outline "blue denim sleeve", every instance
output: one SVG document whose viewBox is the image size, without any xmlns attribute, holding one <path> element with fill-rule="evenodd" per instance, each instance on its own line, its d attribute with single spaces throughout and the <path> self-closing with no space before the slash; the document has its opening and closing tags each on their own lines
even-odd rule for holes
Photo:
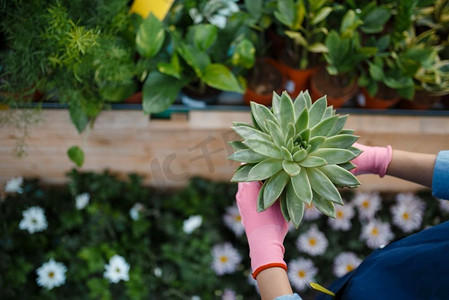
<svg viewBox="0 0 449 300">
<path fill-rule="evenodd" d="M 432 185 L 432 194 L 437 198 L 442 199 L 449 200 L 449 150 L 444 151 L 440 151 L 437 156 L 434 169 Z"/>
<path fill-rule="evenodd" d="M 302 300 L 302 299 L 299 295 L 295 293 L 295 294 L 290 295 L 286 295 L 280 296 L 274 299 L 275 300 Z"/>
</svg>

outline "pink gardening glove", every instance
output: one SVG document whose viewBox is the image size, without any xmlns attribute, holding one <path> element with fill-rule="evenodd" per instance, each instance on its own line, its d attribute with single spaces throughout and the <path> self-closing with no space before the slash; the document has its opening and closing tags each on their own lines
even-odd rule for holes
<svg viewBox="0 0 449 300">
<path fill-rule="evenodd" d="M 236 196 L 236 201 L 242 220 L 243 225 L 245 229 L 250 251 L 249 255 L 251 260 L 252 273 L 254 279 L 262 270 L 273 267 L 280 267 L 287 270 L 286 264 L 283 258 L 285 249 L 284 250 L 283 242 L 288 230 L 288 225 L 282 215 L 278 201 L 266 210 L 262 212 L 257 212 L 257 199 L 261 186 L 260 182 L 243 182 L 238 184 L 238 190 Z"/>
<path fill-rule="evenodd" d="M 384 177 L 392 158 L 392 149 L 390 145 L 383 147 L 374 147 L 362 145 L 355 142 L 353 146 L 363 151 L 358 157 L 351 161 L 357 167 L 351 170 L 354 175 L 365 174 L 376 174 L 380 176 L 380 177 Z"/>
</svg>

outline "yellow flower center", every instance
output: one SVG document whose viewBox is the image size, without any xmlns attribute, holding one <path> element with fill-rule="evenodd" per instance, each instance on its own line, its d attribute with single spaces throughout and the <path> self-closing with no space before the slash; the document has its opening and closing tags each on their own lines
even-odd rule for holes
<svg viewBox="0 0 449 300">
<path fill-rule="evenodd" d="M 354 266 L 350 264 L 347 264 L 346 267 L 347 272 L 349 272 L 353 270 L 354 268 Z"/>
<path fill-rule="evenodd" d="M 303 270 L 299 270 L 298 273 L 298 277 L 303 278 L 306 276 L 306 272 Z"/>
<path fill-rule="evenodd" d="M 228 257 L 224 256 L 222 256 L 221 255 L 220 260 L 222 263 L 226 263 L 228 261 Z"/>
<path fill-rule="evenodd" d="M 315 246 L 317 242 L 315 238 L 311 238 L 309 239 L 309 243 L 311 246 Z"/>
<path fill-rule="evenodd" d="M 370 205 L 369 201 L 365 200 L 365 202 L 364 200 L 362 204 L 363 208 L 368 208 Z"/>
<path fill-rule="evenodd" d="M 51 278 L 53 278 L 55 274 L 53 273 L 55 272 L 51 271 L 48 273 L 48 277 Z"/>
<path fill-rule="evenodd" d="M 377 236 L 379 234 L 379 230 L 375 227 L 371 230 L 371 234 L 375 236 Z"/>
<path fill-rule="evenodd" d="M 403 214 L 403 218 L 404 220 L 408 220 L 410 217 L 408 213 L 406 212 L 404 213 Z"/>
<path fill-rule="evenodd" d="M 241 216 L 240 215 L 236 215 L 234 219 L 235 219 L 236 222 L 240 222 L 241 220 Z"/>
<path fill-rule="evenodd" d="M 115 271 L 118 273 L 120 273 L 120 268 L 116 268 Z"/>
<path fill-rule="evenodd" d="M 339 218 L 343 218 L 344 217 L 344 213 L 343 212 L 339 210 L 338 212 L 337 210 L 336 217 Z"/>
</svg>

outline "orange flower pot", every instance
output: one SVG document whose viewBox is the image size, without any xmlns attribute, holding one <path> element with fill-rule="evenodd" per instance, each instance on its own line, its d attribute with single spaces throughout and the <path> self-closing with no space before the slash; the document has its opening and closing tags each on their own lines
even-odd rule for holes
<svg viewBox="0 0 449 300">
<path fill-rule="evenodd" d="M 401 99 L 401 98 L 397 95 L 391 98 L 385 99 L 381 98 L 378 96 L 371 96 L 365 88 L 362 88 L 361 91 L 365 98 L 365 102 L 363 106 L 361 107 L 372 109 L 386 109 L 391 107 L 398 103 Z"/>
<path fill-rule="evenodd" d="M 317 67 L 311 68 L 304 70 L 293 68 L 289 66 L 284 63 L 279 63 L 280 68 L 286 74 L 287 78 L 287 82 L 286 89 L 291 97 L 295 98 L 302 91 L 309 90 L 310 86 L 310 79 L 313 74 L 317 72 L 318 68 Z"/>
</svg>

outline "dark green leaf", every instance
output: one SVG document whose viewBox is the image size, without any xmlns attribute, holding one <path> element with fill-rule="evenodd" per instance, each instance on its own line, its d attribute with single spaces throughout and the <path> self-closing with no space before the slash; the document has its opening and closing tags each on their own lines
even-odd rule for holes
<svg viewBox="0 0 449 300">
<path fill-rule="evenodd" d="M 339 192 L 335 186 L 325 174 L 316 168 L 307 168 L 307 173 L 310 183 L 312 190 L 319 195 L 328 200 L 339 204 L 343 204 L 341 196 Z"/>
<path fill-rule="evenodd" d="M 286 194 L 286 204 L 288 213 L 290 217 L 290 219 L 295 227 L 296 228 L 298 228 L 300 224 L 304 214 L 304 205 L 305 203 L 298 198 L 295 192 L 291 182 L 287 185 L 285 196 Z"/>
<path fill-rule="evenodd" d="M 71 161 L 75 163 L 78 167 L 81 167 L 83 165 L 84 161 L 84 153 L 82 149 L 80 147 L 76 146 L 73 146 L 68 149 L 67 154 Z"/>
<path fill-rule="evenodd" d="M 159 113 L 164 111 L 170 107 L 177 97 L 180 91 L 184 84 L 184 81 L 179 80 L 170 76 L 165 75 L 156 71 L 149 74 L 144 84 L 143 89 L 143 107 L 144 113 L 148 114 L 155 113 Z"/>
<path fill-rule="evenodd" d="M 298 175 L 291 178 L 291 182 L 296 195 L 300 200 L 306 202 L 304 203 L 310 204 L 313 198 L 313 196 L 311 186 L 308 177 L 307 172 L 305 168 L 304 169 L 303 167 Z"/>
<path fill-rule="evenodd" d="M 140 25 L 137 32 L 136 37 L 136 48 L 140 55 L 144 57 L 152 57 L 156 55 L 159 51 L 164 43 L 165 35 L 165 31 L 162 23 L 151 13 Z"/>
<path fill-rule="evenodd" d="M 274 204 L 281 194 L 288 182 L 290 177 L 285 172 L 281 171 L 279 171 L 279 172 L 271 177 L 266 183 L 265 189 L 264 190 L 263 199 L 264 207 L 265 209 L 269 207 Z"/>
</svg>

